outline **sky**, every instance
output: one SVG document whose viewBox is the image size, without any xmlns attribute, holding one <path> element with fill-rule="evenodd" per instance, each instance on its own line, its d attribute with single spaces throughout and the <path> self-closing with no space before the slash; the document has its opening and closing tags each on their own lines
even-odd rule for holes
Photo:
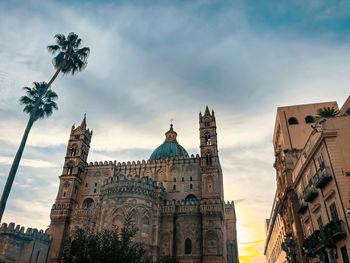
<svg viewBox="0 0 350 263">
<path fill-rule="evenodd" d="M 31 86 L 34 81 L 48 81 L 55 72 L 46 46 L 54 43 L 54 34 L 76 32 L 83 40 L 83 45 L 91 48 L 87 69 L 73 76 L 60 74 L 52 86 L 59 96 L 58 102 L 59 110 L 49 118 L 36 122 L 30 134 L 2 221 L 46 229 L 49 224 L 50 209 L 55 200 L 71 125 L 79 124 L 86 112 L 88 127 L 94 131 L 88 161 L 116 160 L 120 161 L 147 160 L 153 151 L 164 139 L 164 133 L 169 127 L 169 120 L 173 119 L 179 142 L 191 154 L 199 153 L 198 114 L 204 111 L 206 105 L 215 110 L 220 160 L 224 172 L 225 200 L 235 200 L 240 263 L 266 262 L 263 253 L 265 233 L 264 222 L 269 216 L 276 187 L 272 138 L 276 108 L 281 106 L 337 100 L 341 106 L 350 92 L 350 2 L 329 0 L 259 1 L 236 0 L 170 1 L 140 1 L 26 0 L 1 0 L 0 6 L 0 189 L 1 193 L 28 118 L 17 101 L 23 93 L 22 87 Z"/>
</svg>

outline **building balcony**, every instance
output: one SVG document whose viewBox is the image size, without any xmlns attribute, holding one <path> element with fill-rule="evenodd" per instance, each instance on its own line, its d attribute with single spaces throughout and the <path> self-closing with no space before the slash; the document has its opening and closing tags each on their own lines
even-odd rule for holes
<svg viewBox="0 0 350 263">
<path fill-rule="evenodd" d="M 320 233 L 320 237 L 323 242 L 323 243 L 333 245 L 339 241 L 346 237 L 346 233 L 344 225 L 344 222 L 341 220 L 337 220 L 339 221 L 332 221 L 330 222 L 322 228 Z"/>
<path fill-rule="evenodd" d="M 317 230 L 315 232 L 306 238 L 303 242 L 302 248 L 304 252 L 307 256 L 314 256 L 320 245 L 320 240 L 319 235 L 320 237 L 320 232 L 321 231 Z"/>
<path fill-rule="evenodd" d="M 311 257 L 315 255 L 321 248 L 328 247 L 335 247 L 336 243 L 341 240 L 346 238 L 346 233 L 343 221 L 339 220 L 337 221 L 332 221 L 326 225 L 317 230 L 303 241 L 302 249 L 306 255 Z"/>
<path fill-rule="evenodd" d="M 306 202 L 311 202 L 317 197 L 318 193 L 314 186 L 313 186 L 307 185 L 309 186 L 306 186 L 303 192 L 303 197 Z"/>
<path fill-rule="evenodd" d="M 332 179 L 331 173 L 329 168 L 327 167 L 323 167 L 323 169 L 320 168 L 313 177 L 314 179 L 316 189 L 317 188 L 324 188 Z"/>
<path fill-rule="evenodd" d="M 294 201 L 295 208 L 296 210 L 299 214 L 303 214 L 307 209 L 308 206 L 307 205 L 305 201 L 300 197 L 296 197 Z"/>
</svg>

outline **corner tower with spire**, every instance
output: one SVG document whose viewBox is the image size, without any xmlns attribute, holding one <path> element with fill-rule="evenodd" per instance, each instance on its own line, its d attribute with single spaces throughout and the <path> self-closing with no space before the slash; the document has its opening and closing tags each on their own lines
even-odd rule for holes
<svg viewBox="0 0 350 263">
<path fill-rule="evenodd" d="M 47 262 L 57 262 L 54 260 L 62 258 L 63 249 L 63 245 L 67 238 L 67 229 L 73 206 L 77 204 L 78 194 L 82 184 L 83 176 L 87 166 L 87 159 L 93 132 L 87 129 L 86 118 L 86 113 L 81 123 L 78 127 L 72 126 L 65 157 L 64 165 L 60 180 L 59 190 L 57 195 L 55 204 L 52 207 L 50 216 L 51 220 L 51 224 L 49 229 L 49 233 L 53 239 Z"/>
</svg>

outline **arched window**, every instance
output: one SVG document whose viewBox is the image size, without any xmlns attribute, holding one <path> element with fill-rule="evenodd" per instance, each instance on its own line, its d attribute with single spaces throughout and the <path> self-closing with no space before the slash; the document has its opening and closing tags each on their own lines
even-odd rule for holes
<svg viewBox="0 0 350 263">
<path fill-rule="evenodd" d="M 209 133 L 207 131 L 205 134 L 205 139 L 206 145 L 211 145 L 211 138 Z"/>
<path fill-rule="evenodd" d="M 291 125 L 295 125 L 299 123 L 297 119 L 294 117 L 290 117 L 288 120 L 288 124 Z"/>
<path fill-rule="evenodd" d="M 190 178 L 190 181 L 192 181 L 192 175 Z"/>
<path fill-rule="evenodd" d="M 187 238 L 185 241 L 185 254 L 191 254 L 192 250 L 191 252 L 191 239 Z"/>
<path fill-rule="evenodd" d="M 190 189 L 193 189 L 193 185 L 191 183 L 190 185 Z"/>
<path fill-rule="evenodd" d="M 173 181 L 176 182 L 176 178 L 174 178 Z"/>
<path fill-rule="evenodd" d="M 67 169 L 67 174 L 70 175 L 72 174 L 73 170 L 73 166 L 71 165 L 69 165 Z"/>
<path fill-rule="evenodd" d="M 175 192 L 176 188 L 176 185 L 173 185 L 173 189 Z"/>
<path fill-rule="evenodd" d="M 314 117 L 310 115 L 309 115 L 305 117 L 305 122 L 308 123 L 314 123 L 315 121 Z"/>
<path fill-rule="evenodd" d="M 77 150 L 77 148 L 76 147 L 72 147 L 71 150 L 70 154 L 72 157 L 76 156 Z"/>
<path fill-rule="evenodd" d="M 198 202 L 198 200 L 196 196 L 192 194 L 190 194 L 184 199 L 187 201 L 193 201 Z"/>
<path fill-rule="evenodd" d="M 210 153 L 207 153 L 206 156 L 206 164 L 207 166 L 211 166 L 212 164 L 212 158 Z"/>
<path fill-rule="evenodd" d="M 92 198 L 86 198 L 83 203 L 82 206 L 83 209 L 87 209 L 91 207 L 93 207 L 91 206 L 95 203 L 94 202 Z"/>
</svg>

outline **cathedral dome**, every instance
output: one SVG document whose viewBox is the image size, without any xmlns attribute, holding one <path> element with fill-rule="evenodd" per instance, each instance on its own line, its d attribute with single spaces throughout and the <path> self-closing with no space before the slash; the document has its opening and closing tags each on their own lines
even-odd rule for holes
<svg viewBox="0 0 350 263">
<path fill-rule="evenodd" d="M 180 156 L 188 157 L 188 153 L 187 152 L 177 141 L 177 133 L 173 130 L 173 126 L 171 123 L 170 130 L 165 133 L 166 138 L 163 144 L 162 144 L 154 150 L 150 157 L 150 160 L 160 159 L 164 158 Z"/>
</svg>

